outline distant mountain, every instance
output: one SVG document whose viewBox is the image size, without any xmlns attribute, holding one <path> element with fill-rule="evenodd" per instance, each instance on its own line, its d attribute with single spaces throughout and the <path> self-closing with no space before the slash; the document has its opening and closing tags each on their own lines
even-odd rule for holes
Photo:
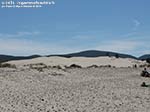
<svg viewBox="0 0 150 112">
<path fill-rule="evenodd" d="M 142 55 L 142 56 L 138 58 L 141 60 L 145 60 L 149 59 L 150 61 L 150 54 L 144 54 L 146 55 Z"/>
<path fill-rule="evenodd" d="M 91 50 L 87 50 L 89 51 L 84 51 L 75 53 L 60 55 L 49 55 L 49 57 L 52 56 L 59 56 L 68 58 L 71 57 L 94 57 L 107 56 L 111 57 L 124 58 L 130 58 L 137 59 L 137 58 L 131 55 L 118 53 L 114 52 L 105 51 Z"/>
<path fill-rule="evenodd" d="M 123 58 L 129 58 L 141 60 L 145 60 L 149 59 L 150 61 L 150 54 L 147 54 L 142 56 L 138 58 L 134 56 L 126 54 L 119 53 L 115 52 L 104 51 L 92 50 L 89 50 L 85 51 L 74 53 L 67 54 L 57 55 L 58 54 L 54 55 L 49 55 L 46 57 L 57 56 L 69 58 L 72 57 L 95 57 L 106 56 L 110 57 Z M 13 60 L 18 60 L 31 59 L 39 57 L 41 57 L 40 55 L 24 56 L 18 56 L 4 55 L 0 55 L 0 63 Z"/>
<path fill-rule="evenodd" d="M 41 57 L 40 55 L 36 55 L 28 56 L 16 56 L 4 55 L 0 55 L 0 63 L 13 60 L 19 60 L 30 59 L 34 58 Z"/>
</svg>

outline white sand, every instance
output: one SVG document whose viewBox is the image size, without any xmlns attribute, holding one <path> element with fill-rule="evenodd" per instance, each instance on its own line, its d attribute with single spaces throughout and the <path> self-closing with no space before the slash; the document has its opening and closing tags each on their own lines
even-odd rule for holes
<svg viewBox="0 0 150 112">
<path fill-rule="evenodd" d="M 0 112 L 150 112 L 150 88 L 145 88 L 140 86 L 143 81 L 150 84 L 149 78 L 142 78 L 140 75 L 141 69 L 125 68 L 87 68 L 89 69 L 83 68 L 85 69 L 66 69 L 66 71 L 63 71 L 55 69 L 45 69 L 44 72 L 38 72 L 37 70 L 27 69 L 0 69 Z M 51 75 L 55 72 L 63 73 L 61 75 L 55 76 Z"/>
<path fill-rule="evenodd" d="M 47 65 L 58 65 L 62 66 L 66 65 L 68 66 L 72 64 L 76 64 L 81 66 L 84 67 L 90 66 L 93 65 L 97 65 L 99 66 L 104 65 L 109 65 L 119 67 L 126 67 L 130 66 L 131 67 L 136 64 L 138 65 L 136 66 L 138 66 L 145 63 L 145 62 L 140 61 L 133 59 L 127 58 L 123 58 L 107 57 L 101 57 L 93 58 L 77 57 L 70 58 L 56 57 L 42 57 L 33 59 L 28 60 L 14 61 L 7 62 L 13 64 L 14 64 L 18 66 L 20 66 L 30 64 L 43 63 Z"/>
<path fill-rule="evenodd" d="M 142 82 L 146 82 L 146 84 L 150 84 L 150 79 L 141 77 L 140 74 L 142 70 L 141 68 L 128 68 L 134 64 L 140 64 L 144 62 L 142 62 L 131 59 L 119 59 L 103 57 L 95 58 L 69 58 L 51 57 L 49 58 L 43 57 L 30 60 L 14 61 L 8 62 L 17 65 L 18 69 L 4 68 L 0 68 L 0 112 L 150 112 L 150 87 L 141 87 Z M 42 72 L 40 72 L 36 69 L 34 69 L 23 67 L 23 65 L 30 64 L 34 63 L 43 63 L 47 65 L 62 65 L 79 64 L 77 65 L 87 66 L 95 64 L 100 65 L 106 65 L 110 64 L 114 66 L 121 67 L 127 67 L 127 68 L 110 68 L 106 67 L 94 68 L 70 69 L 44 68 Z"/>
</svg>

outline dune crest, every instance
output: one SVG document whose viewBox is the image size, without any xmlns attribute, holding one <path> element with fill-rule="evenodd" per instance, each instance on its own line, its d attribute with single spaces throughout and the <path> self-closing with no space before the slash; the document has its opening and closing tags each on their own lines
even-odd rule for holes
<svg viewBox="0 0 150 112">
<path fill-rule="evenodd" d="M 104 65 L 109 65 L 117 67 L 131 67 L 135 65 L 136 64 L 138 66 L 146 63 L 147 62 L 138 60 L 134 59 L 128 58 L 123 58 L 107 57 L 97 57 L 93 58 L 83 57 L 77 57 L 67 58 L 55 56 L 51 57 L 42 57 L 31 59 L 26 60 L 12 61 L 7 62 L 7 63 L 14 64 L 17 66 L 21 66 L 25 65 L 30 64 L 42 63 L 46 65 L 55 66 L 59 65 L 62 66 L 69 66 L 73 64 L 79 65 L 83 67 L 87 67 L 93 65 L 102 66 L 102 65 L 106 66 Z"/>
</svg>

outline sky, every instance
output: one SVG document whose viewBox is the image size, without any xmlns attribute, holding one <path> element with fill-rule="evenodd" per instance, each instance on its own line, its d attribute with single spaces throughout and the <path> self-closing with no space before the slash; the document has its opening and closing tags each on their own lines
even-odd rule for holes
<svg viewBox="0 0 150 112">
<path fill-rule="evenodd" d="M 144 54 L 150 54 L 150 0 L 52 0 L 56 3 L 54 5 L 50 5 L 40 8 L 0 8 L 0 54 L 15 55 L 29 55 L 38 54 L 42 55 L 59 54 L 63 54 L 70 53 L 87 50 L 95 50 L 112 51 L 121 53 L 130 54 L 136 56 L 140 56 Z M 12 0 L 15 1 L 36 1 L 34 0 Z M 39 1 L 52 1 L 50 0 L 36 0 Z M 1 2 L 7 0 L 0 0 Z"/>
</svg>

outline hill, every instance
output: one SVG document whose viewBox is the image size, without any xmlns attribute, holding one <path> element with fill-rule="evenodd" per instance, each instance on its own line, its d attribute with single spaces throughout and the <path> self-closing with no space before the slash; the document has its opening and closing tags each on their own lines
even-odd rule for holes
<svg viewBox="0 0 150 112">
<path fill-rule="evenodd" d="M 13 60 L 19 60 L 30 59 L 34 58 L 41 57 L 40 55 L 36 55 L 28 56 L 18 56 L 4 55 L 0 55 L 0 63 Z"/>
<path fill-rule="evenodd" d="M 59 56 L 68 58 L 71 57 L 97 57 L 106 56 L 111 57 L 124 58 L 128 58 L 137 59 L 137 58 L 131 55 L 118 53 L 114 52 L 105 51 L 91 50 L 87 50 L 89 51 L 84 51 L 75 53 L 60 55 L 50 55 L 47 57 L 54 56 Z"/>
<path fill-rule="evenodd" d="M 145 60 L 150 59 L 150 54 L 146 54 L 139 57 L 140 60 Z"/>
<path fill-rule="evenodd" d="M 138 58 L 141 60 L 146 60 L 149 64 L 150 62 L 150 54 L 146 54 Z"/>
<path fill-rule="evenodd" d="M 47 55 L 46 57 L 58 56 L 67 58 L 76 57 L 92 57 L 90 58 L 95 57 L 101 57 L 105 56 L 109 57 L 124 58 L 128 58 L 140 60 L 148 60 L 146 59 L 150 60 L 150 54 L 147 54 L 142 56 L 138 58 L 134 56 L 127 54 L 120 53 L 107 51 L 90 50 L 89 50 L 85 51 L 78 52 L 74 53 L 66 54 L 57 55 L 59 54 L 53 55 Z M 8 61 L 17 60 L 32 59 L 34 58 L 41 57 L 40 55 L 24 56 L 18 56 L 4 55 L 0 55 L 0 63 Z"/>
</svg>

